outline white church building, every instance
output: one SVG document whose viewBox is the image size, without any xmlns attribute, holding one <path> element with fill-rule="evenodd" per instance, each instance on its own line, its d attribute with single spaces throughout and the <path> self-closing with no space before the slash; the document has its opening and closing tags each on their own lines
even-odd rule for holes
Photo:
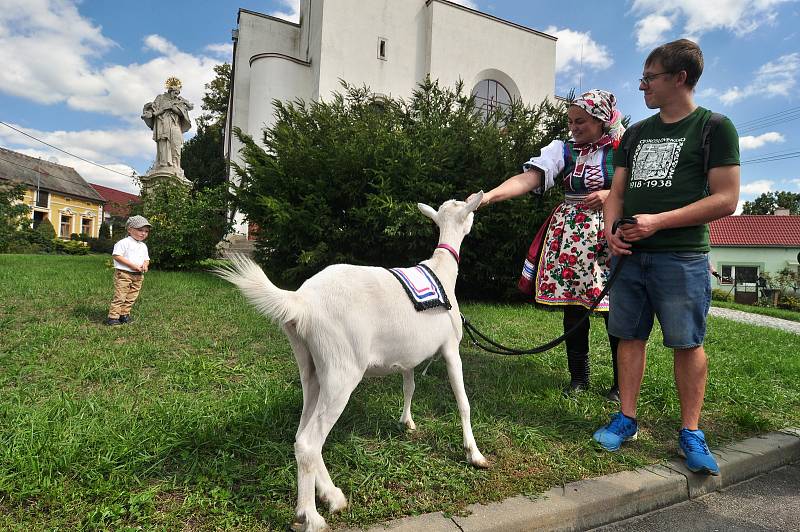
<svg viewBox="0 0 800 532">
<path fill-rule="evenodd" d="M 300 0 L 299 24 L 243 9 L 238 11 L 238 26 L 233 32 L 234 43 L 231 90 L 226 133 L 226 156 L 238 164 L 241 145 L 230 132 L 236 126 L 260 142 L 263 129 L 273 124 L 274 100 L 325 100 L 334 92 L 342 92 L 340 80 L 359 86 L 365 85 L 377 95 L 408 98 L 419 83 L 428 75 L 442 85 L 452 87 L 461 79 L 484 107 L 508 104 L 514 98 L 533 105 L 554 96 L 555 79 L 556 37 L 446 0 Z"/>
</svg>

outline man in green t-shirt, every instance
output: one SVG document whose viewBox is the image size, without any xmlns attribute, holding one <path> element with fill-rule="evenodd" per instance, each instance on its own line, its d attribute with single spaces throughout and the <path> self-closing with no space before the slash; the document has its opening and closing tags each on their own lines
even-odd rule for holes
<svg viewBox="0 0 800 532">
<path fill-rule="evenodd" d="M 708 364 L 703 345 L 711 291 L 707 255 L 709 248 L 707 223 L 733 213 L 737 207 L 739 187 L 739 159 L 738 134 L 728 118 L 711 122 L 709 149 L 704 149 L 702 140 L 704 129 L 712 113 L 694 104 L 693 93 L 703 69 L 702 52 L 694 42 L 682 39 L 659 46 L 647 57 L 639 88 L 643 92 L 646 106 L 660 111 L 627 132 L 620 145 L 630 148 L 618 150 L 614 158 L 615 170 L 611 191 L 604 205 L 605 233 L 615 261 L 628 256 L 610 293 L 609 333 L 619 337 L 618 362 L 621 408 L 608 424 L 595 432 L 594 438 L 605 450 L 616 451 L 625 440 L 635 440 L 638 431 L 636 408 L 645 367 L 646 347 L 655 315 L 661 324 L 664 345 L 673 349 L 676 387 L 681 406 L 682 427 L 679 433 L 679 453 L 684 454 L 689 470 L 717 475 L 719 468 L 707 445 L 699 423 L 706 385 Z M 613 221 L 632 216 L 636 222 L 621 225 L 613 235 Z"/>
</svg>

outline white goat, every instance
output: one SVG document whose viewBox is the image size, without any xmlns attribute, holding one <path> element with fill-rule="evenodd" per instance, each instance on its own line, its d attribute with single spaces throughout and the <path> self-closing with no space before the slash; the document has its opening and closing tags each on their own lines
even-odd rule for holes
<svg viewBox="0 0 800 532">
<path fill-rule="evenodd" d="M 428 205 L 418 204 L 419 209 L 439 226 L 439 243 L 452 248 L 453 252 L 437 247 L 431 258 L 423 262 L 437 275 L 452 306 L 450 310 L 440 307 L 417 313 L 398 280 L 385 268 L 339 264 L 328 267 L 308 280 L 295 292 L 278 289 L 254 262 L 242 257 L 235 257 L 231 267 L 217 270 L 217 274 L 236 285 L 256 308 L 281 325 L 289 340 L 299 368 L 303 393 L 303 408 L 295 442 L 298 477 L 297 521 L 301 530 L 312 531 L 324 529 L 327 525 L 315 506 L 315 487 L 320 500 L 327 503 L 332 513 L 347 507 L 347 500 L 341 490 L 333 484 L 322 458 L 322 447 L 331 429 L 342 413 L 352 392 L 364 376 L 381 375 L 399 372 L 403 374 L 404 407 L 400 421 L 410 430 L 416 429 L 409 409 L 415 386 L 413 371 L 418 364 L 438 353 L 444 358 L 462 422 L 464 446 L 469 462 L 478 467 L 488 467 L 488 463 L 477 447 L 471 428 L 469 403 L 465 393 L 459 349 L 462 331 L 459 309 L 454 292 L 458 270 L 457 258 L 461 243 L 472 227 L 473 213 L 484 194 L 480 191 L 465 202 L 449 200 L 436 211 Z"/>
</svg>

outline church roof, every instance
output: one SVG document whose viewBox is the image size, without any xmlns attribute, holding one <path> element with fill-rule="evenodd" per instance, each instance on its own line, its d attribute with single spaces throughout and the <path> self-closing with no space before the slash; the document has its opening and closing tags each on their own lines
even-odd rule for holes
<svg viewBox="0 0 800 532">
<path fill-rule="evenodd" d="M 800 247 L 800 216 L 748 215 L 741 215 L 737 216 L 729 216 L 709 223 L 711 246 L 726 247 Z"/>
<path fill-rule="evenodd" d="M 40 189 L 59 193 L 67 196 L 78 197 L 100 203 L 106 202 L 99 193 L 88 184 L 76 170 L 70 167 L 32 157 L 0 147 L 0 179 L 19 181 L 34 189 L 38 186 Z"/>
</svg>

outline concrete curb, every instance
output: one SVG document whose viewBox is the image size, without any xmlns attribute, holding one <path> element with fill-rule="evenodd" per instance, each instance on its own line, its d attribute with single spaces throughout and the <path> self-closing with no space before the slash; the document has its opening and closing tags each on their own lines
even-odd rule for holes
<svg viewBox="0 0 800 532">
<path fill-rule="evenodd" d="M 370 528 L 370 532 L 389 530 L 398 532 L 425 531 L 493 531 L 504 532 L 527 531 L 563 531 L 584 530 L 619 521 L 689 500 L 724 488 L 777 468 L 800 460 L 800 428 L 789 428 L 781 431 L 751 438 L 713 451 L 720 465 L 720 475 L 715 477 L 695 474 L 689 471 L 679 458 L 662 464 L 575 482 L 552 489 L 535 499 L 522 496 L 513 497 L 497 503 L 470 505 L 467 509 L 469 516 L 448 518 L 441 512 L 403 518 Z"/>
</svg>

